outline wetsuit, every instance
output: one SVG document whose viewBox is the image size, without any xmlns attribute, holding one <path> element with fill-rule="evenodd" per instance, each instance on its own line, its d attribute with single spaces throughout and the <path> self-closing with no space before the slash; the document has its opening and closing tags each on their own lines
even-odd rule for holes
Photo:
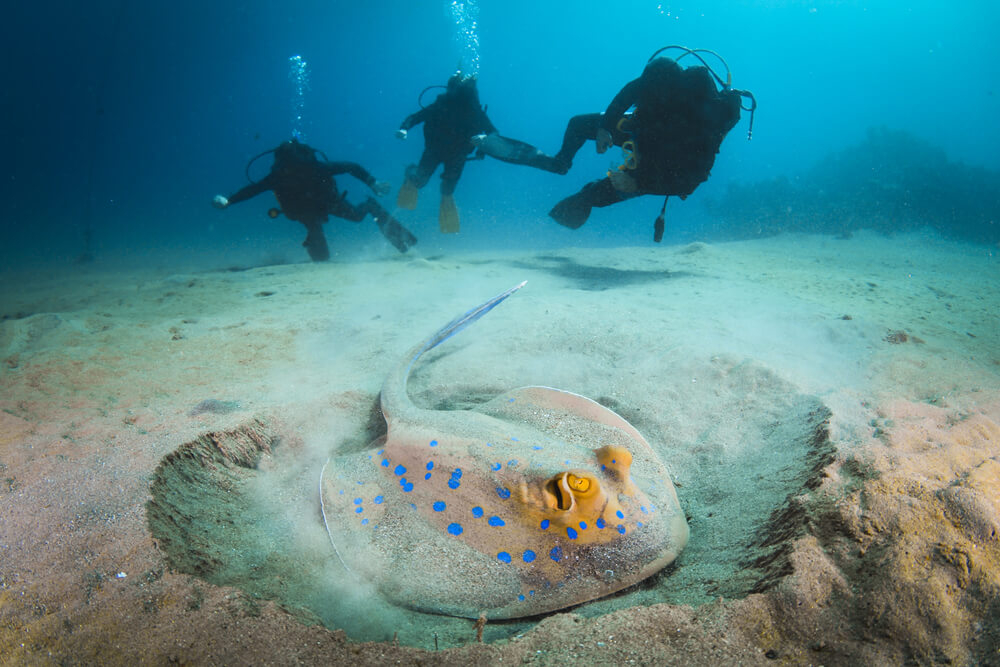
<svg viewBox="0 0 1000 667">
<path fill-rule="evenodd" d="M 441 195 L 452 196 L 464 168 L 466 158 L 475 148 L 471 140 L 473 136 L 498 132 L 480 105 L 475 79 L 452 77 L 445 93 L 439 95 L 432 104 L 406 117 L 400 126 L 400 130 L 408 130 L 422 122 L 425 147 L 418 164 L 407 166 L 405 173 L 406 180 L 418 189 L 425 185 L 439 164 L 443 164 L 441 179 Z"/>
<path fill-rule="evenodd" d="M 307 236 L 303 244 L 313 261 L 329 260 L 330 253 L 322 227 L 329 215 L 360 223 L 367 215 L 372 215 L 383 234 L 400 252 L 405 252 L 417 239 L 397 221 L 371 196 L 359 205 L 352 205 L 337 188 L 334 176 L 347 173 L 374 190 L 376 179 L 358 163 L 318 160 L 313 148 L 292 139 L 275 149 L 275 161 L 269 174 L 262 179 L 245 187 L 228 197 L 229 204 L 246 200 L 268 190 L 273 191 L 285 216 L 306 226 Z"/>
<path fill-rule="evenodd" d="M 592 207 L 603 207 L 643 194 L 674 195 L 685 198 L 707 179 L 722 141 L 740 118 L 740 95 L 732 89 L 717 90 L 707 67 L 682 68 L 671 58 L 657 58 L 648 64 L 640 77 L 630 82 L 617 94 L 603 114 L 587 114 L 574 117 L 569 121 L 561 149 L 553 158 L 568 169 L 573 157 L 586 140 L 595 138 L 600 128 L 610 133 L 613 145 L 620 146 L 627 141 L 635 142 L 635 164 L 618 175 L 589 183 L 577 193 L 559 202 L 550 212 L 550 216 L 567 227 L 578 228 L 587 221 Z M 624 182 L 631 187 L 623 189 L 618 187 Z M 634 106 L 634 113 L 626 113 Z"/>
</svg>

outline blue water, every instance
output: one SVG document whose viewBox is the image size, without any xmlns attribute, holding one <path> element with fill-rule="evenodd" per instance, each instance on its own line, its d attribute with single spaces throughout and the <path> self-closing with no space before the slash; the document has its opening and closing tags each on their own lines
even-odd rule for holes
<svg viewBox="0 0 1000 667">
<path fill-rule="evenodd" d="M 979 0 L 958 3 L 764 0 L 736 2 L 540 2 L 536 0 L 484 0 L 462 9 L 445 0 L 338 2 L 311 0 L 292 3 L 183 0 L 169 3 L 63 2 L 11 3 L 3 23 L 4 178 L 0 182 L 5 214 L 0 237 L 0 265 L 71 261 L 89 247 L 96 262 L 111 262 L 145 250 L 189 248 L 218 253 L 219 265 L 246 246 L 297 245 L 304 234 L 300 224 L 264 215 L 275 202 L 268 194 L 220 213 L 209 206 L 211 196 L 241 187 L 246 160 L 297 133 L 334 160 L 354 160 L 398 188 L 405 165 L 418 159 L 423 143 L 418 131 L 402 142 L 393 135 L 425 86 L 444 83 L 460 61 L 479 72 L 481 97 L 499 131 L 555 153 L 570 115 L 602 110 L 623 84 L 639 74 L 649 54 L 668 43 L 713 49 L 725 57 L 734 73 L 733 86 L 753 91 L 759 103 L 752 142 L 746 140 L 747 114 L 724 142 L 711 177 L 685 202 L 670 201 L 665 244 L 698 239 L 714 228 L 704 202 L 723 195 L 731 184 L 799 174 L 828 155 L 860 141 L 873 125 L 907 132 L 942 149 L 953 163 L 1000 170 L 995 26 L 1000 25 L 1000 4 Z M 423 192 L 419 209 L 398 216 L 419 238 L 423 254 L 495 247 L 651 244 L 652 223 L 662 200 L 648 196 L 596 212 L 577 232 L 562 228 L 545 215 L 554 203 L 600 176 L 619 155 L 597 156 L 588 143 L 566 177 L 489 160 L 469 164 L 455 196 L 462 214 L 462 234 L 443 238 L 437 231 L 437 175 Z M 370 222 L 357 226 L 331 218 L 326 235 L 340 260 L 372 247 L 378 233 Z M 356 202 L 367 191 L 347 175 L 337 180 Z M 307 86 L 293 76 L 294 56 L 307 64 Z"/>
</svg>

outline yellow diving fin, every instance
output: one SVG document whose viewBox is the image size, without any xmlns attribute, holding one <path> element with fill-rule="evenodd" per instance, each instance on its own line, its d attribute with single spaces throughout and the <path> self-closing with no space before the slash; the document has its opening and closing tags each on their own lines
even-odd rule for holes
<svg viewBox="0 0 1000 667">
<path fill-rule="evenodd" d="M 458 233 L 460 227 L 459 216 L 453 195 L 442 195 L 440 204 L 439 215 L 439 228 L 442 233 Z"/>
<path fill-rule="evenodd" d="M 409 210 L 413 210 L 416 208 L 418 199 L 418 189 L 408 178 L 399 189 L 397 197 L 397 207 Z"/>
</svg>

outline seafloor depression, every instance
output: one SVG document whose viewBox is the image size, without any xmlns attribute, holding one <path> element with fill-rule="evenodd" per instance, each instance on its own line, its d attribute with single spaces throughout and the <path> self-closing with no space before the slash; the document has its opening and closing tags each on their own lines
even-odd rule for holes
<svg viewBox="0 0 1000 667">
<path fill-rule="evenodd" d="M 387 604 L 375 590 L 345 571 L 335 557 L 322 525 L 317 488 L 320 460 L 310 453 L 301 436 L 278 416 L 256 416 L 229 431 L 206 433 L 165 456 L 156 470 L 147 509 L 149 527 L 170 567 L 214 584 L 239 588 L 248 609 L 254 609 L 260 600 L 274 600 L 303 621 L 343 629 L 356 640 L 393 640 L 424 647 L 445 646 L 469 642 L 472 621 L 414 612 Z M 596 398 L 634 424 L 670 466 L 691 531 L 690 542 L 675 563 L 649 579 L 615 595 L 574 607 L 573 612 L 588 617 L 635 605 L 662 603 L 698 605 L 722 598 L 737 598 L 768 589 L 790 570 L 791 542 L 804 531 L 805 519 L 797 498 L 817 485 L 834 452 L 826 431 L 830 412 L 817 397 L 803 394 L 759 364 L 715 358 L 704 362 L 713 372 L 717 406 L 699 411 L 692 441 L 680 442 L 670 437 L 661 418 L 605 398 Z M 478 396 L 464 387 L 461 394 L 415 390 L 415 400 L 436 409 L 461 409 L 491 396 Z M 497 640 L 523 631 L 538 619 L 488 623 L 484 639 Z M 372 418 L 353 446 L 371 441 L 384 428 L 375 397 L 370 395 Z M 731 428 L 737 411 L 739 428 Z"/>
</svg>

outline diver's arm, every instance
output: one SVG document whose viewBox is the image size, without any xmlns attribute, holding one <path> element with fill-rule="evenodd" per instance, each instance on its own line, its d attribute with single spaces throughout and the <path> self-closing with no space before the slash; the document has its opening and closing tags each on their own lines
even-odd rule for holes
<svg viewBox="0 0 1000 667">
<path fill-rule="evenodd" d="M 618 123 L 630 107 L 634 106 L 637 101 L 641 84 L 641 78 L 637 78 L 625 85 L 613 99 L 607 108 L 601 120 L 601 128 L 605 129 L 608 133 L 613 133 Z"/>
<path fill-rule="evenodd" d="M 272 189 L 271 176 L 270 175 L 257 182 L 249 184 L 231 195 L 227 197 L 228 205 L 244 201 L 253 197 L 265 191 Z"/>
<path fill-rule="evenodd" d="M 405 131 L 410 129 L 414 126 L 425 121 L 429 107 L 426 107 L 406 117 L 401 124 L 399 129 Z"/>
<path fill-rule="evenodd" d="M 499 133 L 497 129 L 492 123 L 484 109 L 480 109 L 479 112 L 480 117 L 478 124 L 481 129 L 478 134 L 483 134 L 490 135 Z"/>
<path fill-rule="evenodd" d="M 379 195 L 384 194 L 387 188 L 383 187 L 382 183 L 376 180 L 373 175 L 358 163 L 346 161 L 338 162 L 324 162 L 324 166 L 332 175 L 349 174 L 369 187 L 374 192 Z"/>
</svg>

